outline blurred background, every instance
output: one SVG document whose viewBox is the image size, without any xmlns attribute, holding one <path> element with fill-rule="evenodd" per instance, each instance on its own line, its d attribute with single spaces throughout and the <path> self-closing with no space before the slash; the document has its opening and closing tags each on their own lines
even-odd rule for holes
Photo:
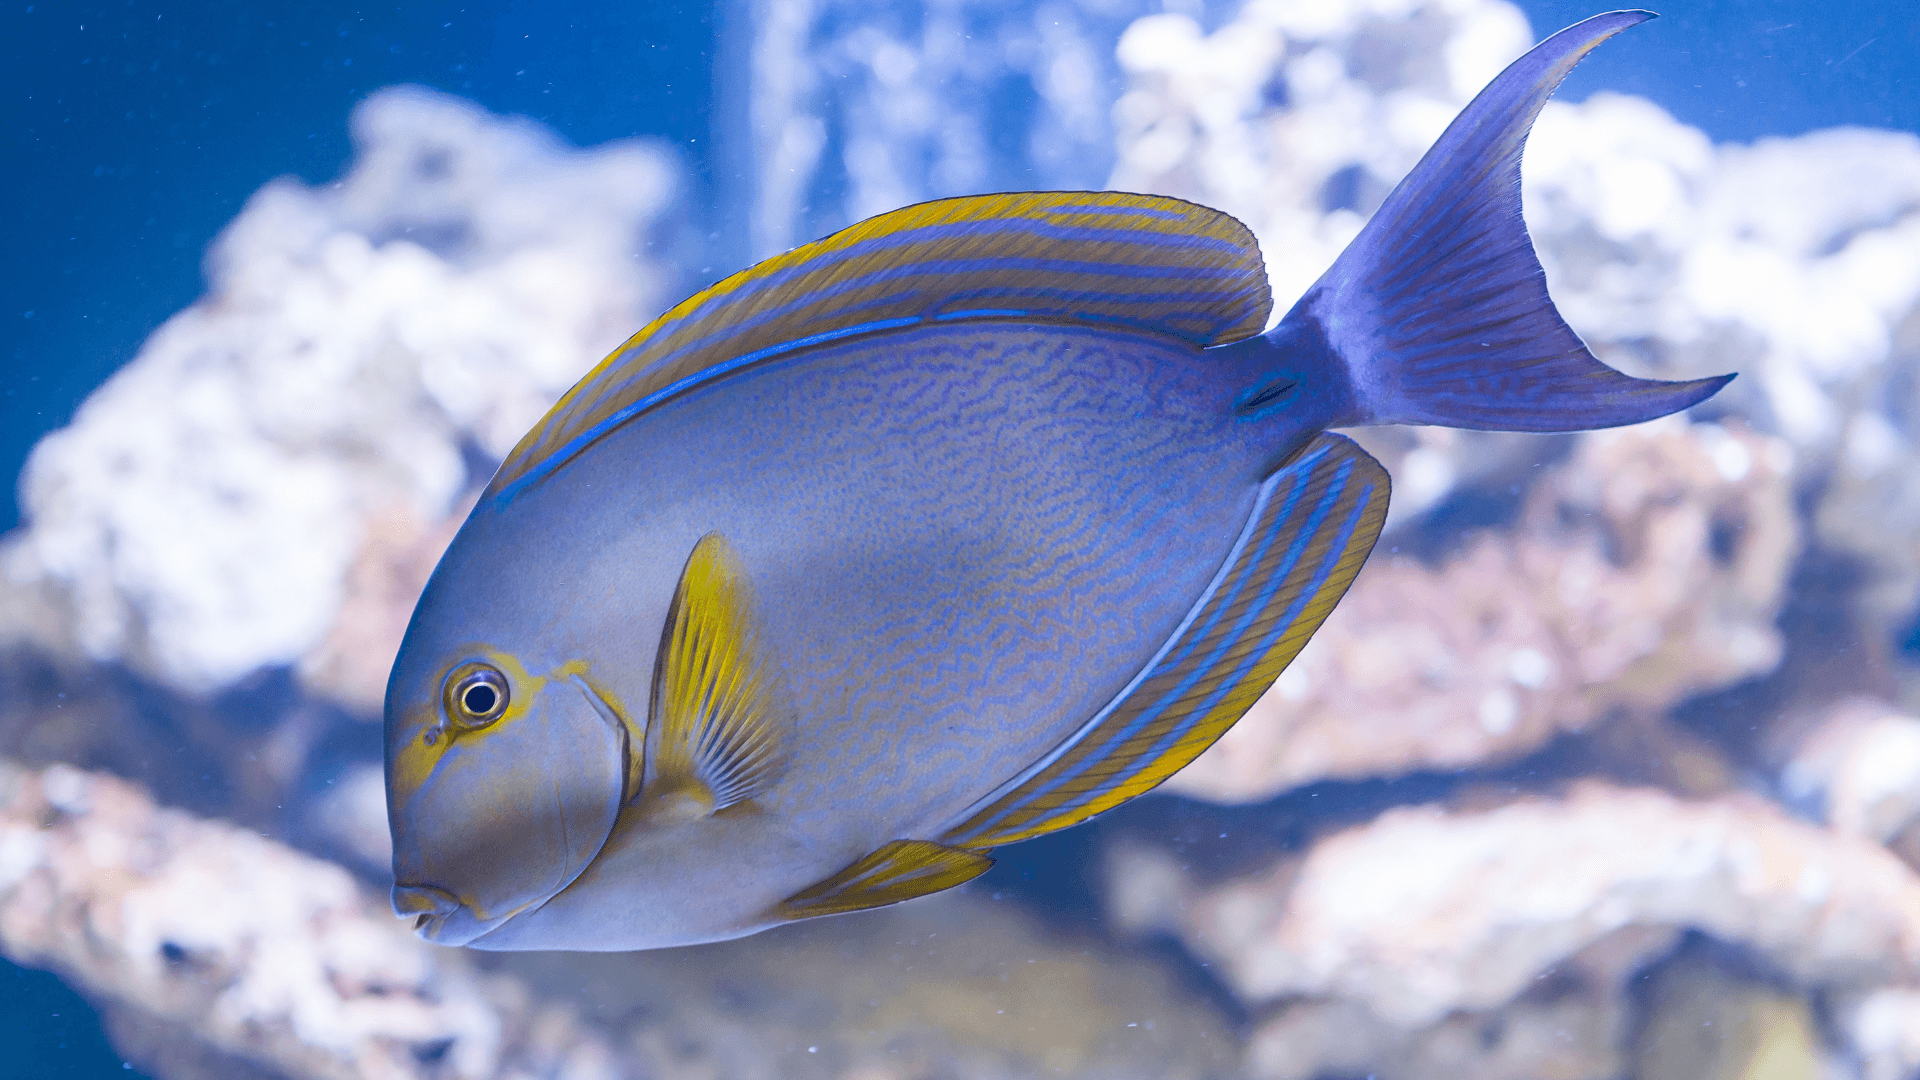
<svg viewBox="0 0 1920 1080">
<path fill-rule="evenodd" d="M 1604 360 L 1642 376 L 1742 375 L 1693 415 L 1611 433 L 1553 438 L 1402 429 L 1357 432 L 1397 480 L 1390 530 L 1344 604 L 1251 716 L 1164 790 L 1070 832 L 998 851 L 996 869 L 955 893 L 716 946 L 623 956 L 482 956 L 424 946 L 389 915 L 377 703 L 414 595 L 500 455 L 581 372 L 661 309 L 724 273 L 872 214 L 931 197 L 993 190 L 1106 187 L 1180 195 L 1236 214 L 1258 234 L 1281 311 L 1314 280 L 1471 94 L 1535 40 L 1596 10 L 1561 0 L 744 0 L 707 4 L 427 3 L 380 9 L 128 2 L 12 4 L 0 15 L 5 142 L 0 473 L 18 478 L 0 518 L 0 1074 L 83 1077 L 1116 1077 L 1908 1080 L 1920 1074 L 1920 224 L 1920 11 L 1874 2 L 1681 2 L 1590 57 L 1542 115 L 1526 159 L 1527 218 L 1561 311 Z"/>
</svg>

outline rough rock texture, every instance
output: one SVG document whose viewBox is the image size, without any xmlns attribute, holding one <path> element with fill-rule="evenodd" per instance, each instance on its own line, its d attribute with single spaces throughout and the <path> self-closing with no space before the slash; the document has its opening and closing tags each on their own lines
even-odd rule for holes
<svg viewBox="0 0 1920 1080">
<path fill-rule="evenodd" d="M 1100 188 L 1114 159 L 1112 108 L 1118 74 L 1113 44 L 1131 20 L 1155 6 L 1145 0 L 941 0 L 923 5 L 870 0 L 727 0 L 725 20 L 745 65 L 720 73 L 743 105 L 737 124 L 721 132 L 740 168 L 720 212 L 745 217 L 744 240 L 729 253 L 737 260 L 759 260 L 878 213 L 928 199 L 993 191 Z"/>
<path fill-rule="evenodd" d="M 163 1075 L 249 1075 L 252 1069 L 298 1078 L 623 1076 L 608 1046 L 574 1020 L 564 1006 L 536 1003 L 511 979 L 477 975 L 460 953 L 426 946 L 364 896 L 350 874 L 239 829 L 160 808 L 127 783 L 58 765 L 37 774 L 0 762 L 0 950 L 15 962 L 52 968 L 103 1004 L 125 1053 L 155 1055 L 139 1065 Z"/>
<path fill-rule="evenodd" d="M 1870 633 L 1894 636 L 1920 601 L 1920 508 L 1903 478 L 1911 467 L 1917 415 L 1912 369 L 1920 359 L 1920 139 L 1910 134 L 1845 128 L 1720 148 L 1641 99 L 1598 94 L 1580 107 L 1549 106 L 1530 144 L 1527 165 L 1528 219 L 1558 302 L 1572 325 L 1617 362 L 1671 378 L 1738 369 L 1742 375 L 1710 412 L 1734 413 L 1793 442 L 1799 457 L 1800 484 L 1815 494 L 1808 513 L 1817 543 L 1862 563 L 1860 606 Z"/>
<path fill-rule="evenodd" d="M 20 483 L 25 528 L 0 549 L 0 638 L 97 661 L 119 661 L 166 685 L 204 694 L 267 666 L 300 664 L 312 688 L 364 713 L 376 709 L 399 631 L 466 492 L 581 372 L 663 305 L 673 272 L 650 252 L 675 197 L 675 169 L 659 151 L 631 143 L 573 152 L 536 125 L 493 117 L 460 100 L 405 88 L 372 96 L 354 116 L 355 166 L 339 183 L 315 189 L 282 179 L 259 191 L 209 253 L 209 294 L 156 331 L 135 360 L 87 400 L 72 423 L 37 446 Z"/>
<path fill-rule="evenodd" d="M 1654 973 L 1646 990 L 1646 1019 L 1633 1043 L 1633 1075 L 1640 1080 L 1815 1080 L 1826 1064 L 1813 1008 L 1806 998 L 1779 986 L 1741 978 L 1710 963 L 1687 957 Z"/>
<path fill-rule="evenodd" d="M 1859 1073 L 1863 1080 L 1906 1080 L 1920 1070 L 1920 989 L 1895 988 L 1872 990 L 1842 997 L 1835 1010 L 1835 1018 L 1860 1059 Z"/>
<path fill-rule="evenodd" d="M 1804 824 L 1751 796 L 1691 804 L 1661 793 L 1583 781 L 1560 801 L 1523 800 L 1485 810 L 1423 806 L 1391 810 L 1372 821 L 1328 836 L 1265 872 L 1213 885 L 1195 881 L 1164 853 L 1129 845 L 1114 849 L 1109 876 L 1114 919 L 1127 928 L 1170 932 L 1207 961 L 1248 1004 L 1272 1003 L 1271 1029 L 1255 1035 L 1252 1059 L 1261 1075 L 1306 1077 L 1386 1070 L 1383 1076 L 1423 1076 L 1452 1043 L 1446 1031 L 1466 1018 L 1514 1008 L 1530 1032 L 1556 999 L 1540 982 L 1572 971 L 1581 990 L 1603 1004 L 1572 1029 L 1571 1076 L 1612 1076 L 1623 1048 L 1614 1018 L 1621 977 L 1666 951 L 1680 930 L 1691 929 L 1746 950 L 1799 987 L 1871 988 L 1910 985 L 1920 976 L 1920 878 L 1878 844 Z M 1534 1055 L 1501 1066 L 1503 1039 L 1482 1040 L 1464 1075 L 1525 1071 Z M 1379 1036 L 1356 1043 L 1333 1034 L 1351 1021 Z"/>
<path fill-rule="evenodd" d="M 1618 930 L 1555 965 L 1513 1001 L 1496 1010 L 1457 1009 L 1428 1028 L 1410 1031 L 1381 1019 L 1361 1003 L 1341 999 L 1305 998 L 1286 1003 L 1265 1015 L 1249 1041 L 1247 1073 L 1250 1077 L 1301 1080 L 1327 1075 L 1370 1075 L 1397 1080 L 1450 1080 L 1465 1076 L 1495 1080 L 1604 1080 L 1621 1075 L 1624 1058 L 1620 1048 L 1631 1041 L 1635 1018 L 1626 990 L 1636 967 L 1673 945 L 1680 935 L 1669 928 L 1630 927 Z"/>
<path fill-rule="evenodd" d="M 1783 442 L 1724 427 L 1670 421 L 1594 435 L 1580 441 L 1572 459 L 1539 478 L 1511 530 L 1484 533 L 1437 568 L 1394 552 L 1391 537 L 1361 574 L 1347 598 L 1254 710 L 1166 787 L 1170 791 L 1219 802 L 1257 802 L 1292 786 L 1328 778 L 1363 778 L 1500 763 L 1534 750 L 1561 732 L 1577 731 L 1619 709 L 1654 714 L 1685 696 L 1769 671 L 1781 657 L 1781 638 L 1773 625 L 1800 537 L 1787 483 L 1792 455 Z"/>
<path fill-rule="evenodd" d="M 1523 801 L 1488 811 L 1449 814 L 1438 806 L 1402 808 L 1328 839 L 1266 876 L 1152 902 L 1130 900 L 1116 877 L 1116 915 L 1132 927 L 1170 921 L 1248 1002 L 1318 993 L 1361 1001 L 1389 1022 L 1424 1027 L 1457 1007 L 1484 1008 L 1508 1002 L 1542 971 L 1624 926 L 1666 925 L 1698 928 L 1724 941 L 1747 944 L 1808 986 L 1853 980 L 1891 982 L 1920 975 L 1920 880 L 1881 847 L 1799 823 L 1757 799 L 1687 804 L 1660 793 L 1584 783 L 1561 802 Z"/>
<path fill-rule="evenodd" d="M 1783 793 L 1793 800 L 1806 803 L 1836 830 L 1884 843 L 1894 840 L 1920 817 L 1920 720 L 1872 699 L 1841 700 L 1823 714 L 1792 750 L 1792 755 L 1781 774 Z"/>
</svg>

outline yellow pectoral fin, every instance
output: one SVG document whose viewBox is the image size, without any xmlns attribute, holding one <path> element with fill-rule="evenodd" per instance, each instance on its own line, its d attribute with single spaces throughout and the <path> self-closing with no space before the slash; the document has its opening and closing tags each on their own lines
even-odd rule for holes
<svg viewBox="0 0 1920 1080">
<path fill-rule="evenodd" d="M 927 841 L 897 840 L 877 849 L 830 877 L 785 899 L 778 906 L 778 912 L 791 920 L 843 913 L 888 905 L 951 888 L 980 875 L 993 865 L 994 860 L 978 852 L 958 849 Z"/>
<path fill-rule="evenodd" d="M 719 534 L 709 534 L 696 544 L 685 567 L 664 630 L 657 675 L 646 785 L 658 794 L 682 796 L 686 806 L 704 806 L 714 813 L 758 795 L 777 777 L 783 762 L 779 701 L 753 609 L 747 581 L 731 548 Z"/>
</svg>

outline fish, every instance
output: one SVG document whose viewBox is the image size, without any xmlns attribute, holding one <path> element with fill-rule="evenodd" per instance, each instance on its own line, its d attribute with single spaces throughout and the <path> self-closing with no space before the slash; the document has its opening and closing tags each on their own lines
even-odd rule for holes
<svg viewBox="0 0 1920 1080">
<path fill-rule="evenodd" d="M 1584 54 L 1652 13 L 1619 10 L 1568 27 L 1514 62 L 1468 105 L 1315 285 L 1269 329 L 1273 303 L 1254 236 L 1230 215 L 1175 198 L 1117 192 L 1013 192 L 937 200 L 883 214 L 732 275 L 664 313 L 583 377 L 504 459 L 425 586 L 389 677 L 384 734 L 396 912 L 431 942 L 482 949 L 640 950 L 734 938 L 803 919 L 867 910 L 956 887 L 990 868 L 994 849 L 1077 825 L 1148 791 L 1197 757 L 1258 700 L 1346 592 L 1380 536 L 1392 486 L 1385 468 L 1336 428 L 1390 423 L 1553 433 L 1636 423 L 1698 405 L 1733 378 L 1644 381 L 1601 364 L 1556 312 L 1520 213 L 1520 155 L 1542 103 Z"/>
</svg>

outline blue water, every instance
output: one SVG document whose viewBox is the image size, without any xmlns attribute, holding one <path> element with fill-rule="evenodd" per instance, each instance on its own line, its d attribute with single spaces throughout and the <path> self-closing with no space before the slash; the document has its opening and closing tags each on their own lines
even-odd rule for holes
<svg viewBox="0 0 1920 1080">
<path fill-rule="evenodd" d="M 0 1078 L 38 1078 L 42 1080 L 84 1080 L 88 1078 L 145 1078 L 146 1074 L 130 1066 L 107 1043 L 100 1020 L 88 1003 L 50 974 L 0 962 L 0 1049 Z"/>
<path fill-rule="evenodd" d="M 1703 129 L 1718 142 L 1744 142 L 1845 124 L 1920 131 L 1920 6 L 1903 0 L 1697 0 L 1647 4 L 1662 17 L 1633 31 L 1632 41 L 1596 51 L 1574 71 L 1558 96 L 1576 102 L 1601 89 L 1651 98 L 1681 121 Z M 1610 7 L 1601 0 L 1515 0 L 1527 13 L 1538 36 Z"/>
<path fill-rule="evenodd" d="M 35 440 L 64 423 L 87 393 L 134 354 L 148 333 L 201 292 L 201 252 L 250 194 L 274 176 L 293 174 L 318 183 L 337 175 L 348 157 L 345 121 L 351 106 L 379 86 L 412 81 L 466 96 L 495 111 L 533 116 L 579 145 L 632 135 L 657 136 L 678 147 L 695 178 L 696 201 L 714 189 L 712 64 L 717 20 L 703 3 L 431 0 L 402 7 L 312 3 L 285 8 L 238 0 L 12 3 L 0 11 L 1 199 L 10 207 L 0 263 L 0 476 L 15 477 Z M 1573 76 L 1562 96 L 1576 101 L 1601 88 L 1644 95 L 1719 140 L 1749 140 L 1847 123 L 1920 131 L 1920 5 L 1872 0 L 1676 1 L 1626 46 L 1603 49 Z M 0 1076 L 99 1077 L 135 1075 L 108 1046 L 90 1008 L 51 976 L 0 963 Z M 1520 0 L 1540 34 L 1603 8 L 1596 0 Z M 0 503 L 0 531 L 18 519 L 10 484 Z"/>
</svg>

